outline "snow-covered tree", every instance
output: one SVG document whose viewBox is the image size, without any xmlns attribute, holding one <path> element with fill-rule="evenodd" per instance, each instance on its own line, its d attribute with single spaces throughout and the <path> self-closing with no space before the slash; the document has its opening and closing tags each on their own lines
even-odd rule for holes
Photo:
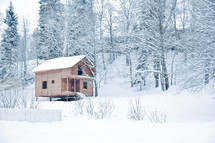
<svg viewBox="0 0 215 143">
<path fill-rule="evenodd" d="M 27 51 L 30 44 L 29 43 L 29 33 L 30 29 L 29 27 L 30 25 L 29 20 L 25 19 L 23 19 L 22 28 L 22 33 L 20 41 L 20 46 L 18 54 L 19 54 L 19 60 L 22 66 L 21 67 L 21 72 L 22 84 L 23 88 L 27 83 L 26 79 L 27 77 L 27 63 L 28 53 Z"/>
<path fill-rule="evenodd" d="M 42 49 L 41 50 L 39 44 L 40 40 L 39 42 L 40 38 L 39 40 L 40 37 L 39 34 L 39 30 L 40 29 L 36 28 L 33 33 L 32 36 L 32 40 L 31 45 L 32 49 L 29 51 L 31 51 L 32 57 L 36 58 L 37 65 L 39 65 L 39 59 L 42 59 L 42 53 L 41 55 Z"/>
<path fill-rule="evenodd" d="M 131 37 L 132 33 L 133 24 L 135 23 L 135 15 L 137 8 L 137 1 L 135 0 L 117 0 L 117 3 L 118 1 L 120 7 L 120 11 L 118 11 L 119 17 L 121 17 L 122 29 L 122 34 L 125 39 L 130 41 L 132 41 L 128 39 Z M 131 44 L 124 45 L 124 52 L 126 56 L 126 65 L 128 66 L 132 64 L 131 61 L 131 56 L 130 54 L 133 47 L 131 42 Z M 132 74 L 131 72 L 130 74 Z M 132 84 L 131 85 L 132 87 Z"/>
<path fill-rule="evenodd" d="M 141 48 L 140 51 L 140 57 L 138 59 L 138 65 L 137 65 L 135 74 L 134 79 L 134 85 L 139 86 L 140 88 L 140 90 L 142 90 L 144 85 L 145 87 L 146 85 L 146 78 L 150 72 L 149 71 L 149 64 L 148 62 L 151 52 L 144 47 L 139 47 Z"/>
<path fill-rule="evenodd" d="M 3 31 L 3 27 L 4 21 L 3 23 L 4 19 L 4 18 L 1 12 L 0 13 L 0 35 Z M 0 36 L 0 41 L 1 39 L 1 34 Z"/>
<path fill-rule="evenodd" d="M 4 31 L 2 35 L 1 47 L 0 51 L 1 53 L 0 64 L 1 62 L 0 73 L 1 79 L 10 78 L 14 77 L 16 73 L 17 69 L 16 71 L 18 56 L 17 50 L 18 52 L 19 37 L 17 28 L 18 22 L 18 18 L 14 11 L 14 8 L 11 1 L 10 4 L 7 10 L 6 11 L 6 16 L 4 20 L 5 26 L 6 24 L 6 28 Z"/>
<path fill-rule="evenodd" d="M 115 59 L 115 55 L 114 40 L 114 21 L 115 17 L 114 15 L 115 7 L 114 9 L 113 5 L 109 4 L 107 6 L 106 19 L 107 25 L 106 25 L 108 33 L 108 43 L 109 47 L 110 47 L 108 51 L 109 55 L 109 63 L 113 63 L 113 62 Z"/>
<path fill-rule="evenodd" d="M 167 48 L 170 46 L 166 41 L 167 37 L 166 38 L 167 33 L 167 29 L 169 25 L 172 16 L 175 9 L 177 0 L 172 1 L 170 2 L 166 0 L 151 0 L 149 1 L 141 1 L 140 4 L 142 6 L 141 17 L 142 21 L 141 26 L 142 24 L 146 37 L 145 37 L 147 47 L 148 47 L 153 51 L 154 59 L 154 71 L 155 83 L 155 87 L 159 87 L 159 80 L 161 83 L 162 90 L 167 90 L 169 87 L 169 79 L 167 70 L 166 59 Z"/>
<path fill-rule="evenodd" d="M 97 42 L 100 47 L 101 52 L 102 56 L 102 59 L 103 69 L 106 70 L 105 48 L 105 44 L 106 42 L 104 38 L 104 32 L 105 28 L 104 25 L 105 25 L 104 23 L 105 13 L 107 13 L 107 5 L 109 4 L 109 0 L 97 0 L 95 1 L 95 5 L 94 7 L 97 18 L 96 19 L 97 23 L 96 28 L 97 30 L 96 31 L 99 38 L 98 42 Z"/>
<path fill-rule="evenodd" d="M 64 8 L 63 4 L 61 4 L 60 0 L 40 0 L 39 21 L 39 37 L 40 35 L 39 44 L 41 50 L 42 48 L 42 52 L 41 57 L 44 59 L 50 59 L 59 57 L 63 55 L 64 41 L 64 29 L 63 31 L 64 25 L 64 18 L 63 14 L 64 12 Z"/>
<path fill-rule="evenodd" d="M 183 47 L 186 53 L 186 58 L 187 60 L 184 66 L 183 71 L 182 73 L 186 73 L 186 77 L 184 74 L 183 78 L 185 82 L 183 82 L 183 87 L 185 88 L 196 87 L 202 87 L 207 84 L 211 81 L 214 81 L 214 70 L 214 62 L 215 64 L 214 57 L 215 52 L 214 47 L 215 22 L 215 15 L 214 8 L 215 4 L 214 1 L 206 0 L 194 1 L 196 0 L 192 0 L 188 2 L 189 7 L 189 11 L 188 12 L 190 16 L 189 19 L 189 26 L 181 37 L 181 43 L 183 43 Z"/>
</svg>

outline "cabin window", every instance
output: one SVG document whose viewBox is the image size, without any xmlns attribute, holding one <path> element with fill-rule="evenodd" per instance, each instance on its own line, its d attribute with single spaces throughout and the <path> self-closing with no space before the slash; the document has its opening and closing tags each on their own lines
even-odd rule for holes
<svg viewBox="0 0 215 143">
<path fill-rule="evenodd" d="M 87 82 L 85 80 L 83 83 L 83 88 L 86 89 L 87 89 Z"/>
<path fill-rule="evenodd" d="M 42 84 L 42 89 L 47 89 L 47 81 L 43 81 Z"/>
<path fill-rule="evenodd" d="M 52 80 L 52 84 L 54 84 L 54 80 Z"/>
<path fill-rule="evenodd" d="M 78 75 L 82 75 L 83 74 L 82 67 L 83 66 L 78 66 Z"/>
</svg>

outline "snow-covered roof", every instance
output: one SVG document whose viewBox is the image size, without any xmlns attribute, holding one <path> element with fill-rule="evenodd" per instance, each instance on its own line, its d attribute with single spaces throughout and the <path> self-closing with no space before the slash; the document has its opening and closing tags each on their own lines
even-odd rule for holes
<svg viewBox="0 0 215 143">
<path fill-rule="evenodd" d="M 80 56 L 67 57 L 55 58 L 54 59 L 48 60 L 38 66 L 31 71 L 35 72 L 45 71 L 57 69 L 69 68 L 73 66 L 87 56 L 83 55 L 80 55 Z"/>
</svg>

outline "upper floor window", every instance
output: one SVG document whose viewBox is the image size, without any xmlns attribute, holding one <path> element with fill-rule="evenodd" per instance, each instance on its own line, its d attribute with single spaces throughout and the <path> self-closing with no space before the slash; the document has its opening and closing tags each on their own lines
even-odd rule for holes
<svg viewBox="0 0 215 143">
<path fill-rule="evenodd" d="M 83 71 L 82 66 L 78 66 L 78 75 L 82 75 L 83 73 Z"/>
<path fill-rule="evenodd" d="M 85 80 L 83 83 L 83 88 L 86 89 L 87 89 L 87 82 Z"/>
<path fill-rule="evenodd" d="M 47 89 L 47 81 L 43 81 L 42 84 L 42 89 Z"/>
</svg>

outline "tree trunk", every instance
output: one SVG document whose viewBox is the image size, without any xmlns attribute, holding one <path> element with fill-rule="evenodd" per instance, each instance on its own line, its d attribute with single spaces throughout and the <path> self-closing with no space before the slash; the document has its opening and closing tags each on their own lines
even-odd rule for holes
<svg viewBox="0 0 215 143">
<path fill-rule="evenodd" d="M 99 27 L 100 37 L 100 41 L 102 41 L 103 37 L 103 33 L 102 26 L 103 22 L 102 24 L 103 19 L 104 7 L 104 0 L 101 0 L 101 11 L 99 21 Z M 103 69 L 106 70 L 105 59 L 104 53 L 104 49 L 102 45 L 101 47 L 102 51 L 102 57 Z"/>
<path fill-rule="evenodd" d="M 160 27 L 160 39 L 161 55 L 161 60 L 160 58 L 161 62 L 161 70 L 162 68 L 161 72 L 162 70 L 161 74 L 162 76 L 161 80 L 163 80 L 163 83 L 164 87 L 162 87 L 162 90 L 168 90 L 169 86 L 169 82 L 167 70 L 165 57 L 165 53 L 164 40 L 164 34 L 163 29 L 164 31 L 163 26 L 161 20 L 160 21 L 160 25 L 159 23 Z"/>
<path fill-rule="evenodd" d="M 129 57 L 130 56 L 126 55 L 126 66 L 129 66 L 130 60 L 129 62 Z"/>
<path fill-rule="evenodd" d="M 155 55 L 154 58 L 154 67 L 155 73 L 154 71 L 155 84 L 155 88 L 158 88 L 159 86 L 159 76 L 160 66 L 160 62 L 157 55 Z"/>
<path fill-rule="evenodd" d="M 95 97 L 99 96 L 98 95 L 98 89 L 97 80 L 93 81 L 95 82 Z"/>
<path fill-rule="evenodd" d="M 209 76 L 210 64 L 210 60 L 206 59 L 205 62 L 205 84 L 208 84 L 209 82 L 209 78 L 210 74 Z"/>
<path fill-rule="evenodd" d="M 129 63 L 130 67 L 129 65 L 130 71 L 130 77 L 131 87 L 133 87 L 133 74 L 132 65 L 131 58 L 131 54 L 130 51 L 128 56 L 129 58 Z"/>
<path fill-rule="evenodd" d="M 168 90 L 169 86 L 169 82 L 167 70 L 166 65 L 165 59 L 163 56 L 161 60 L 163 61 L 161 61 L 162 65 L 161 63 L 162 67 L 162 74 L 164 81 L 164 90 Z"/>
<path fill-rule="evenodd" d="M 172 60 L 171 67 L 171 85 L 173 85 L 174 71 L 174 61 L 177 54 L 177 52 L 175 52 Z"/>
</svg>

